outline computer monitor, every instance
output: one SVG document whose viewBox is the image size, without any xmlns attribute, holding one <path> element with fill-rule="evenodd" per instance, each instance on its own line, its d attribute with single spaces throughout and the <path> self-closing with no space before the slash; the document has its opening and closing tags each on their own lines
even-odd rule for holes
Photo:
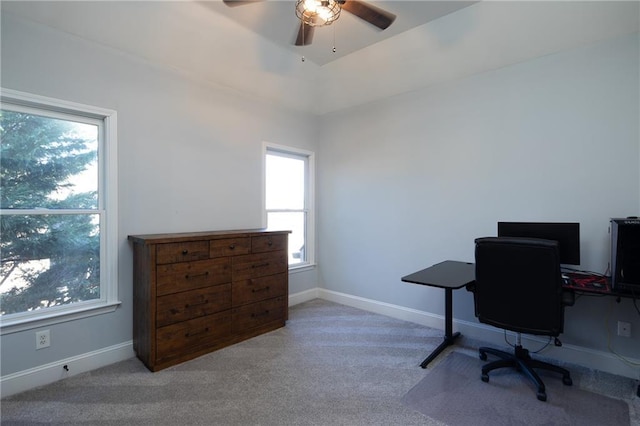
<svg viewBox="0 0 640 426">
<path fill-rule="evenodd" d="M 498 222 L 498 237 L 518 237 L 535 238 L 551 240 L 556 240 L 559 244 L 559 249 L 560 263 L 570 265 L 580 265 L 580 224 L 572 222 Z"/>
</svg>

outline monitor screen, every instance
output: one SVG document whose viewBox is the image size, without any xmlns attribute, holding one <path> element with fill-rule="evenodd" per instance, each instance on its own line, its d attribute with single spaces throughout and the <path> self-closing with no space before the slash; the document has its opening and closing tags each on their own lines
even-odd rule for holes
<svg viewBox="0 0 640 426">
<path fill-rule="evenodd" d="M 580 264 L 580 223 L 552 222 L 498 222 L 498 237 L 519 237 L 536 238 L 559 241 L 560 264 L 576 265 Z"/>
</svg>

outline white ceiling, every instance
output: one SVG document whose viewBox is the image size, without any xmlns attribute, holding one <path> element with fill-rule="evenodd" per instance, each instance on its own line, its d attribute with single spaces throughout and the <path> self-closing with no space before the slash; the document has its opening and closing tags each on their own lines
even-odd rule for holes
<svg viewBox="0 0 640 426">
<path fill-rule="evenodd" d="M 240 6 L 230 7 L 219 1 L 204 1 L 202 5 L 235 21 L 244 27 L 305 58 L 319 65 L 323 65 L 368 46 L 411 29 L 475 3 L 475 1 L 401 1 L 397 0 L 378 1 L 374 0 L 364 2 L 396 15 L 394 22 L 386 30 L 381 30 L 346 11 L 341 12 L 339 19 L 329 26 L 317 27 L 314 32 L 313 43 L 304 47 L 293 45 L 300 23 L 295 14 L 295 0 L 266 0 L 244 4 Z"/>
<path fill-rule="evenodd" d="M 640 11 L 638 1 L 483 1 L 471 5 L 450 1 L 444 5 L 466 6 L 449 14 L 441 1 L 398 1 L 370 2 L 397 14 L 398 18 L 387 30 L 380 32 L 352 16 L 343 16 L 330 27 L 318 29 L 312 47 L 296 47 L 291 44 L 296 28 L 292 1 L 267 2 L 229 8 L 219 0 L 205 2 L 183 1 L 0 1 L 2 18 L 37 22 L 174 71 L 202 83 L 305 113 L 323 114 L 529 60 L 538 57 L 639 31 Z M 332 46 L 334 24 L 338 54 L 325 59 Z M 273 13 L 291 7 L 291 11 Z M 301 62 L 301 54 L 310 60 Z"/>
</svg>

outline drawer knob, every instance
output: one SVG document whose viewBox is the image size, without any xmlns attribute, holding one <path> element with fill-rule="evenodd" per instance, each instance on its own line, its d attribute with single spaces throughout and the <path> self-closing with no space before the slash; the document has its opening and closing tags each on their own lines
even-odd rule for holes
<svg viewBox="0 0 640 426">
<path fill-rule="evenodd" d="M 260 313 L 252 313 L 251 316 L 253 318 L 264 316 L 268 315 L 269 314 L 269 310 L 266 310 Z"/>
<path fill-rule="evenodd" d="M 207 326 L 205 329 L 199 332 L 189 333 L 190 332 L 185 333 L 185 337 L 187 338 L 199 335 L 208 333 L 209 332 L 209 328 Z"/>
<path fill-rule="evenodd" d="M 273 244 L 273 243 L 270 239 L 268 242 L 268 246 L 272 246 Z"/>
<path fill-rule="evenodd" d="M 207 270 L 206 272 L 199 274 L 195 274 L 191 275 L 187 274 L 185 275 L 185 279 L 189 279 L 204 276 L 208 276 L 209 274 L 209 272 Z"/>
<path fill-rule="evenodd" d="M 186 249 L 182 251 L 182 255 L 187 255 L 188 253 L 188 249 L 187 251 Z"/>
<path fill-rule="evenodd" d="M 198 302 L 189 304 L 185 304 L 185 309 L 190 309 L 188 308 L 196 306 L 200 305 L 204 305 L 208 303 L 208 301 L 206 298 L 205 300 Z"/>
<path fill-rule="evenodd" d="M 269 291 L 270 287 L 268 286 L 265 287 L 256 289 L 257 288 L 252 289 L 252 293 L 256 293 L 264 291 Z"/>
<path fill-rule="evenodd" d="M 234 250 L 235 248 L 235 244 L 231 244 L 229 247 L 229 249 Z"/>
<path fill-rule="evenodd" d="M 269 266 L 269 262 L 266 262 L 258 264 L 254 264 L 253 263 L 252 268 L 256 269 L 254 268 L 259 268 Z"/>
</svg>

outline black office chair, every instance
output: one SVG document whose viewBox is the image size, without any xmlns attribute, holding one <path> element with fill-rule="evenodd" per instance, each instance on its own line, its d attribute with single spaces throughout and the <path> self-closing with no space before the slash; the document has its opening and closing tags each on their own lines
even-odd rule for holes
<svg viewBox="0 0 640 426">
<path fill-rule="evenodd" d="M 532 359 L 528 350 L 523 348 L 521 342 L 521 333 L 555 337 L 558 345 L 557 337 L 563 331 L 564 315 L 564 306 L 572 304 L 572 293 L 563 292 L 557 241 L 526 238 L 496 237 L 475 239 L 476 280 L 470 290 L 474 292 L 475 313 L 480 322 L 517 333 L 516 338 L 515 351 L 511 353 L 483 346 L 479 350 L 480 359 L 487 360 L 487 354 L 498 356 L 499 360 L 487 364 L 482 367 L 482 381 L 489 382 L 489 371 L 504 367 L 512 367 L 529 378 L 537 386 L 537 398 L 545 402 L 547 398 L 544 384 L 534 369 L 542 369 L 560 373 L 564 384 L 571 385 L 572 381 L 568 370 L 542 361 Z"/>
</svg>

